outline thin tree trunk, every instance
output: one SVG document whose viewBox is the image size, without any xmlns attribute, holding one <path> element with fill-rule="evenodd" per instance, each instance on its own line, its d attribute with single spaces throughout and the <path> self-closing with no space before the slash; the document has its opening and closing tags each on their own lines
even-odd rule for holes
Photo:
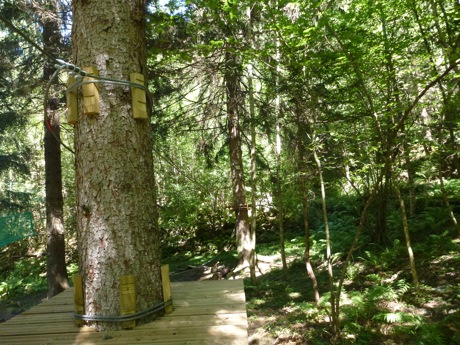
<svg viewBox="0 0 460 345">
<path fill-rule="evenodd" d="M 302 139 L 302 135 L 305 131 L 305 127 L 302 123 L 299 106 L 300 105 L 296 104 L 297 120 L 297 135 L 298 157 L 298 166 L 300 177 L 301 187 L 302 209 L 305 239 L 305 252 L 304 252 L 306 271 L 312 283 L 316 305 L 319 305 L 320 299 L 318 283 L 311 263 L 310 250 L 310 232 L 308 216 L 308 206 L 307 183 L 305 158 L 305 147 Z"/>
<path fill-rule="evenodd" d="M 318 307 L 320 300 L 319 289 L 317 279 L 311 263 L 310 250 L 310 231 L 308 217 L 308 198 L 306 188 L 306 179 L 303 173 L 301 171 L 302 201 L 302 209 L 304 222 L 305 244 L 305 254 L 304 252 L 306 270 L 309 277 L 312 283 L 314 293 L 315 303 Z"/>
<path fill-rule="evenodd" d="M 135 280 L 136 302 L 136 311 L 141 312 L 163 301 L 160 267 L 161 261 L 159 234 L 156 224 L 156 208 L 150 120 L 133 119 L 132 98 L 129 88 L 107 83 L 98 83 L 100 113 L 91 115 L 83 113 L 83 96 L 79 98 L 80 111 L 75 129 L 79 268 L 83 281 L 85 315 L 109 317 L 120 315 L 120 277 L 133 274 Z M 129 80 L 131 72 L 146 75 L 146 53 L 145 30 L 146 0 L 113 0 L 109 7 L 105 1 L 91 0 L 73 0 L 73 51 L 75 63 L 82 68 L 93 66 L 97 68 L 101 77 L 108 77 L 120 80 Z M 90 323 L 99 330 L 118 329 L 121 325 L 109 322 Z M 151 317 L 145 317 L 140 322 L 150 321 Z"/>
<path fill-rule="evenodd" d="M 250 150 L 251 170 L 251 191 L 252 189 L 251 202 L 252 206 L 250 234 L 251 234 L 251 245 L 250 270 L 250 275 L 251 281 L 254 285 L 256 282 L 256 268 L 257 264 L 256 245 L 257 210 L 257 174 L 256 151 L 256 120 L 254 102 L 253 71 L 252 63 L 249 63 L 247 68 L 248 70 L 248 82 L 249 104 L 249 110 L 251 122 L 251 146 Z M 247 39 L 250 45 L 252 45 L 252 22 L 251 9 L 249 6 L 247 9 L 248 22 Z"/>
<path fill-rule="evenodd" d="M 409 198 L 409 216 L 414 216 L 415 212 L 416 201 L 415 186 L 414 182 L 415 170 L 411 161 L 410 154 L 410 147 L 407 142 L 408 141 L 404 139 L 404 158 L 408 176 Z"/>
<path fill-rule="evenodd" d="M 413 280 L 417 294 L 419 293 L 419 282 L 415 262 L 414 256 L 410 240 L 409 228 L 407 218 L 407 214 L 405 205 L 404 200 L 400 192 L 398 184 L 393 172 L 393 184 L 400 206 L 403 226 L 404 236 L 405 234 L 406 245 L 408 252 L 410 267 Z"/>
<path fill-rule="evenodd" d="M 337 293 L 335 288 L 334 281 L 334 277 L 332 265 L 332 257 L 330 235 L 329 227 L 328 222 L 328 216 L 326 202 L 326 196 L 325 187 L 322 170 L 321 162 L 317 154 L 316 147 L 312 147 L 313 155 L 317 166 L 320 183 L 322 201 L 322 205 L 323 215 L 326 237 L 326 256 L 327 266 L 329 281 L 330 301 L 331 307 L 331 323 L 332 331 L 335 337 L 338 338 L 340 337 L 340 322 L 339 311 L 340 295 L 335 294 Z M 313 141 L 317 140 L 313 134 Z"/>
<path fill-rule="evenodd" d="M 319 305 L 319 293 L 318 282 L 316 278 L 315 272 L 311 264 L 310 251 L 310 225 L 308 221 L 308 206 L 307 183 L 306 173 L 304 170 L 305 149 L 301 138 L 302 126 L 300 126 L 300 119 L 298 119 L 297 130 L 297 138 L 299 157 L 299 165 L 300 183 L 302 191 L 302 207 L 303 221 L 305 237 L 305 268 L 310 279 L 313 287 L 313 292 L 315 296 L 315 301 L 316 305 Z"/>
<path fill-rule="evenodd" d="M 457 233 L 460 237 L 460 227 L 458 223 L 457 219 L 449 202 L 443 179 L 442 167 L 441 163 L 439 163 L 438 168 L 438 172 L 440 184 L 441 193 L 442 195 L 444 204 L 449 213 L 451 221 L 454 226 Z"/>
<path fill-rule="evenodd" d="M 280 100 L 280 96 L 278 93 L 279 75 L 281 71 L 279 64 L 280 56 L 279 48 L 280 44 L 278 34 L 276 34 L 275 42 L 276 52 L 275 60 L 276 66 L 275 89 L 277 93 L 275 100 L 276 128 L 275 157 L 276 155 L 276 191 L 278 215 L 277 218 L 279 229 L 280 249 L 283 271 L 286 276 L 287 273 L 287 263 L 285 249 L 284 213 L 282 180 L 281 173 L 281 132 L 280 119 L 281 115 Z M 277 1 L 275 1 L 275 7 L 279 6 L 278 5 Z"/>
<path fill-rule="evenodd" d="M 277 216 L 279 227 L 280 248 L 282 263 L 283 270 L 286 275 L 287 273 L 287 262 L 285 248 L 285 241 L 284 218 L 284 213 L 283 190 L 282 186 L 281 165 L 281 146 L 280 125 L 278 120 L 276 127 L 276 191 L 278 202 L 277 201 L 278 216 Z"/>
<path fill-rule="evenodd" d="M 47 116 L 44 120 L 44 147 L 45 169 L 45 195 L 46 217 L 47 241 L 47 297 L 51 298 L 69 287 L 65 258 L 65 248 L 64 227 L 62 181 L 60 134 L 60 125 L 58 109 L 59 99 L 53 92 L 52 96 L 48 100 L 47 109 Z M 48 7 L 48 13 L 42 14 L 43 38 L 44 50 L 49 54 L 57 57 L 61 36 L 59 30 L 57 1 L 50 1 Z M 44 70 L 44 82 L 48 83 L 55 69 L 54 61 L 46 60 Z"/>
<path fill-rule="evenodd" d="M 376 205 L 376 225 L 374 231 L 371 233 L 373 242 L 380 244 L 384 243 L 387 231 L 387 226 L 388 204 L 389 193 L 388 182 L 388 177 L 385 176 L 379 188 L 377 200 Z"/>
</svg>

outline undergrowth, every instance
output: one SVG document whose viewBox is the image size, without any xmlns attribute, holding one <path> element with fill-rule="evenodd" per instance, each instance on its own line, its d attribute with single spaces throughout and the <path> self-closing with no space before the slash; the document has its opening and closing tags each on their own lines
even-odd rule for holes
<svg viewBox="0 0 460 345">
<path fill-rule="evenodd" d="M 4 272 L 0 276 L 0 302 L 23 295 L 46 291 L 47 287 L 46 268 L 46 259 L 45 255 L 40 257 L 29 257 L 23 258 L 14 262 L 12 269 Z M 77 268 L 76 264 L 72 263 L 67 266 L 67 271 L 69 276 L 77 272 Z"/>
<path fill-rule="evenodd" d="M 418 236 L 418 243 L 414 245 L 421 283 L 420 294 L 416 294 L 412 284 L 405 245 L 400 239 L 394 239 L 390 246 L 364 245 L 360 247 L 348 269 L 341 295 L 342 344 L 392 344 L 427 345 L 460 344 L 460 278 L 457 274 L 460 270 L 459 241 L 454 239 L 453 232 L 446 230 L 424 236 Z M 316 233 L 312 238 L 312 260 L 316 267 L 316 273 L 320 287 L 321 301 L 319 306 L 315 305 L 311 283 L 306 273 L 303 257 L 303 237 L 296 237 L 286 243 L 286 252 L 294 258 L 287 272 L 277 269 L 260 277 L 257 286 L 246 281 L 247 310 L 250 322 L 255 327 L 251 329 L 253 344 L 285 343 L 290 344 L 330 344 L 332 340 L 329 322 L 330 299 L 325 268 L 322 264 L 324 249 L 324 243 Z M 265 255 L 276 253 L 276 244 L 264 244 L 259 246 L 258 253 Z M 334 270 L 337 281 L 342 261 L 336 260 Z"/>
<path fill-rule="evenodd" d="M 413 249 L 421 285 L 419 294 L 415 292 L 410 271 L 407 250 L 397 213 L 390 212 L 388 240 L 383 244 L 372 244 L 364 234 L 361 239 L 346 272 L 341 295 L 341 344 L 376 344 L 437 345 L 460 344 L 460 240 L 455 239 L 455 232 L 445 225 L 445 214 L 434 207 L 426 207 L 422 212 L 410 219 L 410 225 Z M 330 301 L 328 279 L 325 262 L 325 239 L 324 228 L 319 222 L 311 230 L 311 260 L 318 280 L 321 297 L 319 305 L 315 304 L 312 286 L 305 269 L 304 256 L 305 240 L 303 234 L 287 228 L 285 248 L 289 263 L 286 273 L 280 267 L 279 245 L 276 233 L 266 233 L 264 237 L 266 242 L 257 244 L 258 255 L 277 259 L 271 269 L 258 277 L 257 284 L 252 284 L 249 279 L 244 280 L 250 331 L 252 344 L 331 344 L 333 339 L 330 324 Z M 2 270 L 0 278 L 0 301 L 46 289 L 46 257 L 19 259 L 8 272 Z M 224 250 L 222 245 L 216 246 L 210 237 L 207 242 L 195 247 L 185 246 L 166 252 L 164 261 L 169 263 L 171 272 L 178 272 L 204 265 L 211 266 L 219 262 L 229 267 L 236 267 L 237 257 L 234 250 Z M 336 205 L 331 216 L 330 230 L 334 254 L 333 266 L 336 284 L 347 251 L 356 231 L 356 218 L 348 216 L 340 205 Z M 74 264 L 69 268 L 69 272 L 77 270 Z"/>
<path fill-rule="evenodd" d="M 39 258 L 25 258 L 15 262 L 12 270 L 0 278 L 1 279 L 0 286 L 0 301 L 9 298 L 15 297 L 21 294 L 42 291 L 46 289 L 46 258 L 43 257 Z"/>
</svg>

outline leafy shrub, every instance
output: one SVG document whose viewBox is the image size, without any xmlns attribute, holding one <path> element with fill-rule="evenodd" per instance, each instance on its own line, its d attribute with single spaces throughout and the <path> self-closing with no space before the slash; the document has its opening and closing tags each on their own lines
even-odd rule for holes
<svg viewBox="0 0 460 345">
<path fill-rule="evenodd" d="M 13 270 L 8 274 L 3 277 L 1 277 L 2 283 L 0 283 L 0 300 L 17 296 L 25 293 L 36 292 L 45 290 L 47 286 L 46 275 L 46 259 L 44 256 L 39 258 L 26 258 L 19 261 L 15 262 Z"/>
</svg>

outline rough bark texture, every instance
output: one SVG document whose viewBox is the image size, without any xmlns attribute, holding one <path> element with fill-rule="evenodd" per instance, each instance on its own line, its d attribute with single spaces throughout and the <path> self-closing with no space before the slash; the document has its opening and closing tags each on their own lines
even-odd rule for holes
<svg viewBox="0 0 460 345">
<path fill-rule="evenodd" d="M 63 212 L 62 176 L 61 163 L 60 130 L 59 115 L 57 111 L 59 103 L 59 99 L 51 95 L 48 102 L 48 117 L 44 119 L 44 147 L 45 169 L 45 194 L 46 216 L 47 242 L 47 286 L 48 288 L 47 295 L 49 299 L 69 287 L 65 259 L 65 246 Z M 43 35 L 44 49 L 51 55 L 57 55 L 60 36 L 57 18 L 51 15 L 43 15 Z M 48 82 L 54 72 L 54 61 L 46 61 L 43 73 L 44 82 Z M 50 1 L 49 5 L 49 14 L 57 14 L 57 7 L 55 1 Z"/>
<path fill-rule="evenodd" d="M 84 286 L 85 313 L 91 315 L 120 315 L 119 277 L 123 275 L 134 274 L 136 281 L 137 311 L 141 311 L 162 301 L 159 239 L 156 223 L 156 211 L 150 122 L 143 120 L 133 120 L 130 88 L 103 83 L 98 85 L 100 96 L 100 114 L 96 116 L 86 116 L 80 111 L 75 131 L 77 198 L 79 264 Z M 145 14 L 146 4 L 144 0 L 115 0 L 111 1 L 89 0 L 74 0 L 73 49 L 75 63 L 81 67 L 96 66 L 100 76 L 128 80 L 131 72 L 145 73 L 146 60 L 145 49 Z M 98 325 L 98 329 L 114 329 L 117 325 L 107 323 Z M 82 110 L 82 98 L 80 94 L 80 110 Z"/>
<path fill-rule="evenodd" d="M 229 143 L 232 186 L 233 196 L 233 205 L 236 216 L 236 233 L 237 251 L 240 265 L 249 265 L 254 258 L 255 252 L 252 248 L 251 232 L 249 228 L 248 207 L 246 200 L 241 145 L 238 110 L 239 98 L 239 93 L 238 73 L 239 67 L 233 54 L 226 52 L 226 59 L 225 84 L 226 88 L 227 106 L 228 139 Z"/>
<path fill-rule="evenodd" d="M 248 75 L 247 78 L 248 89 L 249 107 L 249 111 L 251 122 L 251 146 L 250 150 L 251 172 L 251 201 L 252 209 L 250 230 L 251 234 L 251 245 L 250 268 L 250 276 L 252 284 L 256 284 L 256 268 L 257 264 L 256 243 L 257 213 L 257 168 L 256 145 L 256 123 L 253 80 L 253 68 L 252 63 L 248 63 L 247 70 Z M 249 6 L 247 9 L 248 22 L 247 37 L 248 42 L 252 45 L 252 22 L 251 9 Z"/>
<path fill-rule="evenodd" d="M 65 244 L 63 214 L 63 205 L 60 150 L 59 143 L 50 131 L 52 130 L 55 136 L 59 139 L 59 117 L 57 112 L 50 111 L 51 116 L 45 125 L 44 147 L 45 157 L 46 215 L 47 220 L 46 224 L 47 234 L 47 280 L 48 290 L 47 295 L 49 299 L 69 287 L 65 259 Z"/>
</svg>

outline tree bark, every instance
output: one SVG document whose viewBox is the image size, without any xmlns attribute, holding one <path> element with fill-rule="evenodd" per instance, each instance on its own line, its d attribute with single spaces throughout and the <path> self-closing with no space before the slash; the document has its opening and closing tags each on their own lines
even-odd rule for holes
<svg viewBox="0 0 460 345">
<path fill-rule="evenodd" d="M 58 110 L 59 102 L 59 98 L 54 94 L 49 97 L 47 106 L 48 108 L 47 115 L 44 119 L 44 148 L 45 170 L 45 195 L 46 217 L 47 243 L 47 297 L 51 298 L 69 287 L 66 269 L 63 206 L 62 181 L 60 134 L 60 124 Z M 58 12 L 56 1 L 51 1 L 48 6 L 48 14 L 37 13 L 43 17 L 42 23 L 43 33 L 42 31 L 44 49 L 49 55 L 56 56 L 59 50 L 60 36 L 57 12 Z M 45 83 L 48 83 L 54 71 L 54 61 L 47 59 L 44 66 L 43 77 Z"/>
<path fill-rule="evenodd" d="M 447 192 L 445 188 L 443 175 L 442 166 L 442 162 L 439 162 L 438 167 L 438 172 L 441 192 L 444 204 L 449 213 L 452 224 L 454 226 L 458 236 L 460 236 L 460 227 L 452 207 L 451 206 L 448 197 Z"/>
<path fill-rule="evenodd" d="M 403 149 L 404 159 L 407 172 L 407 180 L 409 192 L 409 216 L 411 217 L 415 215 L 416 200 L 415 183 L 414 179 L 416 172 L 414 167 L 412 163 L 411 157 L 410 146 L 406 138 L 404 140 Z"/>
<path fill-rule="evenodd" d="M 332 257 L 330 235 L 326 202 L 325 184 L 324 182 L 321 162 L 317 154 L 316 147 L 313 147 L 313 156 L 317 166 L 320 183 L 322 202 L 323 219 L 324 219 L 326 238 L 326 256 L 330 297 L 331 310 L 330 319 L 331 327 L 335 338 L 340 338 L 341 329 L 340 312 L 339 314 L 340 298 L 340 291 L 337 291 L 334 284 L 334 277 L 332 263 Z M 314 133 L 312 134 L 313 140 L 314 142 L 316 139 Z"/>
<path fill-rule="evenodd" d="M 410 267 L 411 272 L 417 295 L 420 292 L 418 276 L 415 263 L 415 260 L 411 244 L 410 237 L 409 228 L 406 209 L 405 204 L 398 185 L 398 181 L 394 178 L 395 174 L 393 172 L 393 185 L 400 205 L 404 236 L 405 234 L 406 245 L 408 252 Z"/>
<path fill-rule="evenodd" d="M 236 57 L 231 52 L 227 51 L 225 55 L 226 66 L 225 67 L 225 81 L 227 101 L 227 125 L 230 156 L 230 166 L 232 183 L 233 205 L 236 217 L 236 234 L 237 252 L 239 260 L 239 265 L 246 265 L 250 266 L 252 260 L 251 256 L 256 254 L 251 245 L 251 233 L 249 227 L 248 206 L 246 201 L 241 144 L 238 108 L 240 93 L 238 76 L 240 67 L 236 60 Z"/>
<path fill-rule="evenodd" d="M 75 139 L 76 161 L 79 268 L 83 279 L 85 314 L 90 315 L 115 316 L 120 314 L 120 303 L 119 280 L 122 275 L 134 275 L 136 290 L 136 311 L 142 311 L 162 301 L 159 235 L 156 223 L 156 208 L 152 151 L 151 128 L 149 121 L 133 118 L 131 88 L 105 83 L 98 83 L 100 114 L 91 116 L 83 114 L 82 108 L 83 98 L 79 97 L 80 109 L 78 121 L 75 127 Z M 146 57 L 145 24 L 146 0 L 115 0 L 110 2 L 94 0 L 73 0 L 73 53 L 75 63 L 81 67 L 96 66 L 100 76 L 129 81 L 130 73 L 136 72 L 146 75 Z M 99 330 L 119 328 L 118 324 L 104 322 L 95 325 Z"/>
<path fill-rule="evenodd" d="M 277 92 L 275 99 L 276 132 L 275 148 L 276 164 L 276 187 L 275 185 L 278 212 L 277 219 L 279 227 L 280 251 L 284 276 L 287 276 L 288 271 L 285 247 L 284 212 L 282 180 L 281 173 L 281 124 L 280 126 L 281 109 L 280 105 L 281 99 L 279 94 Z M 276 33 L 275 42 L 276 51 L 275 56 L 276 71 L 275 84 L 275 89 L 278 89 L 279 81 L 279 75 L 281 74 L 280 61 L 280 38 Z M 274 6 L 277 8 L 278 4 L 275 0 Z"/>
<path fill-rule="evenodd" d="M 284 213 L 284 203 L 282 183 L 281 164 L 281 142 L 280 129 L 279 118 L 276 125 L 276 145 L 275 149 L 276 159 L 276 193 L 278 214 L 277 218 L 279 229 L 280 251 L 282 263 L 283 272 L 286 276 L 288 272 L 288 268 L 287 263 L 285 247 Z M 279 117 L 279 109 L 276 109 L 277 117 Z M 279 95 L 276 101 L 277 105 L 279 105 Z"/>
<path fill-rule="evenodd" d="M 310 233 L 308 211 L 307 179 L 306 172 L 307 169 L 305 161 L 306 157 L 305 148 L 302 138 L 302 133 L 306 133 L 306 129 L 301 119 L 299 105 L 296 103 L 297 123 L 297 136 L 298 158 L 298 166 L 300 177 L 301 196 L 305 238 L 305 251 L 304 255 L 305 259 L 305 265 L 307 273 L 312 283 L 316 305 L 319 305 L 320 301 L 319 289 L 317 279 L 311 263 L 310 250 Z"/>
<path fill-rule="evenodd" d="M 378 195 L 376 199 L 376 224 L 375 228 L 371 233 L 371 238 L 374 243 L 380 244 L 384 244 L 387 233 L 387 222 L 388 210 L 389 188 L 389 177 L 387 173 L 383 177 L 380 186 L 379 184 Z M 383 164 L 382 160 L 379 161 L 379 164 Z"/>
<path fill-rule="evenodd" d="M 254 102 L 253 69 L 252 62 L 250 62 L 247 67 L 248 73 L 247 81 L 248 85 L 249 111 L 251 122 L 251 145 L 250 150 L 251 172 L 251 202 L 252 206 L 251 211 L 251 224 L 250 228 L 251 238 L 251 248 L 252 252 L 250 258 L 250 276 L 252 284 L 256 284 L 256 268 L 257 264 L 256 243 L 257 212 L 257 178 L 256 145 L 256 119 Z M 251 7 L 247 7 L 247 11 L 248 23 L 247 38 L 249 45 L 253 46 L 252 35 L 252 24 Z"/>
</svg>

